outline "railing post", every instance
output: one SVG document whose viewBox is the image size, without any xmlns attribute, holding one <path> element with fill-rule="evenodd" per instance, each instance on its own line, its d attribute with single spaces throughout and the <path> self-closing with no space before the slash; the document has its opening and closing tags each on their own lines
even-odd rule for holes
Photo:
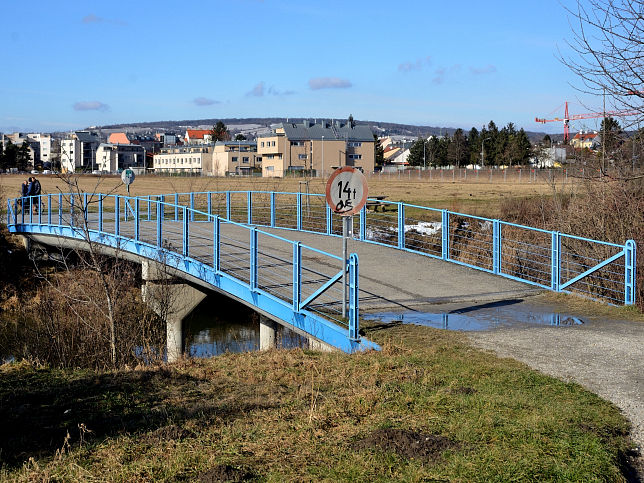
<svg viewBox="0 0 644 483">
<path fill-rule="evenodd" d="M 554 230 L 551 234 L 551 289 L 554 291 L 560 291 L 560 274 L 561 252 L 561 234 Z"/>
<path fill-rule="evenodd" d="M 403 202 L 399 202 L 398 205 L 398 248 L 402 250 L 405 246 L 405 231 L 404 233 L 405 225 L 405 219 L 404 206 L 405 206 Z"/>
<path fill-rule="evenodd" d="M 211 197 L 212 193 L 209 191 L 206 193 L 207 197 L 207 208 L 208 218 L 209 220 L 212 214 L 212 202 Z"/>
<path fill-rule="evenodd" d="M 175 193 L 174 196 L 174 206 L 175 204 L 174 211 L 174 221 L 179 221 L 178 218 L 178 213 L 179 197 L 178 193 Z"/>
<path fill-rule="evenodd" d="M 149 194 L 147 197 L 147 221 L 151 221 L 151 197 Z"/>
<path fill-rule="evenodd" d="M 190 214 L 190 221 L 194 221 L 194 207 L 195 209 L 194 200 L 194 194 L 192 191 L 189 196 Z"/>
<path fill-rule="evenodd" d="M 100 234 L 103 230 L 103 194 L 98 193 L 98 231 Z"/>
<path fill-rule="evenodd" d="M 42 195 L 40 195 L 37 197 L 37 201 L 38 219 L 38 223 L 39 225 L 42 224 Z"/>
<path fill-rule="evenodd" d="M 156 221 L 157 237 L 156 235 L 157 243 L 157 247 L 161 248 L 163 240 L 162 238 L 163 234 L 163 229 L 162 227 L 164 215 L 164 204 L 163 206 L 164 196 L 162 195 L 157 197 Z"/>
<path fill-rule="evenodd" d="M 251 225 L 252 223 L 252 191 L 248 191 L 247 194 L 247 224 Z"/>
<path fill-rule="evenodd" d="M 332 232 L 332 212 L 330 206 L 326 205 L 326 234 L 331 236 Z"/>
<path fill-rule="evenodd" d="M 300 309 L 301 295 L 301 272 L 302 274 L 301 265 L 301 242 L 293 242 L 293 259 L 292 263 L 293 273 L 293 310 L 298 313 Z"/>
<path fill-rule="evenodd" d="M 227 220 L 231 220 L 232 207 L 231 206 L 231 194 L 228 190 L 226 193 L 226 218 Z"/>
<path fill-rule="evenodd" d="M 251 291 L 255 291 L 257 287 L 258 261 L 257 230 L 254 226 L 250 231 L 250 285 Z"/>
<path fill-rule="evenodd" d="M 360 232 L 359 236 L 361 241 L 364 241 L 366 238 L 366 217 L 367 213 L 366 209 L 366 205 L 364 206 L 363 206 L 360 212 Z"/>
<path fill-rule="evenodd" d="M 119 195 L 115 195 L 115 222 L 114 220 L 115 226 L 115 236 L 120 236 L 120 197 Z"/>
<path fill-rule="evenodd" d="M 134 215 L 135 219 L 134 220 L 135 241 L 139 241 L 140 233 L 140 212 L 139 199 L 137 196 L 134 200 L 135 204 Z"/>
<path fill-rule="evenodd" d="M 449 251 L 449 214 L 448 210 L 441 210 L 441 231 L 442 241 L 441 246 L 442 248 L 441 252 L 441 256 L 443 260 L 449 260 L 450 256 Z"/>
<path fill-rule="evenodd" d="M 24 215 L 27 204 L 27 198 L 25 197 L 21 197 L 20 204 L 21 202 L 21 222 L 23 225 L 25 221 L 25 217 Z"/>
<path fill-rule="evenodd" d="M 32 224 L 33 222 L 33 201 L 34 197 L 30 195 L 29 200 L 29 223 Z"/>
<path fill-rule="evenodd" d="M 84 226 L 85 228 L 89 228 L 88 224 L 89 222 L 88 217 L 89 219 L 88 200 L 88 193 L 83 193 L 81 212 L 82 212 L 84 219 Z"/>
<path fill-rule="evenodd" d="M 215 215 L 213 222 L 213 267 L 217 274 L 220 270 L 220 219 L 219 215 Z"/>
<path fill-rule="evenodd" d="M 75 198 L 74 194 L 70 194 L 70 219 L 69 224 L 72 228 L 74 225 L 74 216 Z"/>
<path fill-rule="evenodd" d="M 359 288 L 358 255 L 354 253 L 349 256 L 349 339 L 356 341 L 360 340 L 359 329 Z"/>
<path fill-rule="evenodd" d="M 188 211 L 187 207 L 182 207 L 183 223 L 183 235 L 182 252 L 184 257 L 187 257 L 189 254 L 189 220 Z"/>
<path fill-rule="evenodd" d="M 635 304 L 636 294 L 636 242 L 633 240 L 628 240 L 625 244 L 625 305 L 631 305 Z"/>
<path fill-rule="evenodd" d="M 62 225 L 63 215 L 62 207 L 63 201 L 63 197 L 62 193 L 59 193 L 58 198 L 58 216 L 59 220 L 58 225 L 60 226 Z"/>
<path fill-rule="evenodd" d="M 302 230 L 302 208 L 301 197 L 301 193 L 297 192 L 297 210 L 296 217 L 297 215 L 297 220 L 296 227 L 297 225 L 297 230 L 300 231 Z"/>
<path fill-rule="evenodd" d="M 270 192 L 270 225 L 271 227 L 275 227 L 276 217 L 276 209 L 275 192 Z"/>
<path fill-rule="evenodd" d="M 500 221 L 495 219 L 493 222 L 493 274 L 499 274 L 501 269 L 501 226 Z"/>
</svg>

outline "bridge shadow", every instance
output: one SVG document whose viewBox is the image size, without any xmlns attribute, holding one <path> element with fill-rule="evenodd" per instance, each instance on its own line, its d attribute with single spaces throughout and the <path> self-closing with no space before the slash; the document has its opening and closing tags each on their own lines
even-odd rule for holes
<svg viewBox="0 0 644 483">
<path fill-rule="evenodd" d="M 148 433 L 145 437 L 153 444 L 161 439 L 181 439 L 195 434 L 184 426 L 188 420 L 194 420 L 199 425 L 206 425 L 216 420 L 233 420 L 245 413 L 276 407 L 266 402 L 249 398 L 220 399 L 211 379 L 204 379 L 180 373 L 171 369 L 159 368 L 138 371 L 98 374 L 77 378 L 71 372 L 51 369 L 12 368 L 0 372 L 0 419 L 2 426 L 0 433 L 0 466 L 14 467 L 21 465 L 31 457 L 35 458 L 52 456 L 63 447 L 98 443 L 107 438 L 130 433 Z M 239 394 L 252 394 L 252 387 L 241 388 Z M 176 394 L 191 394 L 188 398 L 177 398 Z M 241 387 L 247 384 L 240 380 Z M 208 390 L 207 396 L 201 392 Z"/>
</svg>

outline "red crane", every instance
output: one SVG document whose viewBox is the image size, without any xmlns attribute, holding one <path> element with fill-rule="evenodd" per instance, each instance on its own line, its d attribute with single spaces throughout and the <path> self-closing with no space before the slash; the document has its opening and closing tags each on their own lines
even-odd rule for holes
<svg viewBox="0 0 644 483">
<path fill-rule="evenodd" d="M 568 142 L 569 138 L 569 121 L 575 120 L 597 118 L 612 116 L 629 116 L 638 114 L 637 111 L 624 110 L 620 111 L 608 111 L 596 113 L 590 113 L 578 114 L 569 116 L 568 103 L 566 100 L 565 105 L 565 109 L 564 118 L 557 117 L 552 119 L 539 118 L 535 118 L 535 122 L 543 123 L 558 121 L 563 122 L 564 128 L 564 142 Z"/>
</svg>

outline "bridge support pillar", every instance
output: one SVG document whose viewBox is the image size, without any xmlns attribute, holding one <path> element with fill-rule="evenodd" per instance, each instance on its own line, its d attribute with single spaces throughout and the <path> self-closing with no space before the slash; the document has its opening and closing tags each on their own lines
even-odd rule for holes
<svg viewBox="0 0 644 483">
<path fill-rule="evenodd" d="M 169 278 L 155 262 L 143 262 L 142 273 L 145 283 L 142 287 L 142 293 L 143 299 L 160 317 L 165 318 L 167 326 L 166 346 L 167 350 L 167 363 L 178 361 L 182 354 L 183 333 L 182 329 L 183 321 L 197 306 L 205 298 L 206 294 L 188 284 L 175 282 L 173 279 Z"/>
<path fill-rule="evenodd" d="M 324 342 L 318 340 L 311 337 L 310 336 L 308 340 L 309 344 L 309 349 L 317 351 L 326 352 L 331 352 L 335 350 L 335 348 Z"/>
<path fill-rule="evenodd" d="M 266 317 L 260 314 L 260 319 L 259 344 L 260 350 L 267 350 L 272 349 L 276 347 L 276 334 L 277 324 L 273 321 Z"/>
</svg>

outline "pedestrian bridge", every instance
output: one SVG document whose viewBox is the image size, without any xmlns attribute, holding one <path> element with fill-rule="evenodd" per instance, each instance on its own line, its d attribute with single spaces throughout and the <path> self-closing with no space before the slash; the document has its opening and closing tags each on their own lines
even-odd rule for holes
<svg viewBox="0 0 644 483">
<path fill-rule="evenodd" d="M 159 268 L 200 291 L 217 290 L 257 310 L 261 315 L 325 345 L 349 352 L 379 348 L 359 333 L 360 312 L 410 311 L 441 303 L 471 304 L 511 299 L 544 290 L 575 293 L 617 305 L 635 303 L 635 243 L 613 244 L 460 213 L 374 198 L 354 219 L 349 259 L 345 265 L 341 256 L 342 220 L 327 207 L 324 196 L 299 193 L 232 191 L 181 193 L 141 197 L 133 197 L 96 193 L 60 193 L 7 201 L 7 223 L 9 230 L 47 246 L 87 249 L 90 245 L 104 252 L 144 263 L 144 277 L 151 283 L 158 279 Z M 198 302 L 201 298 L 182 292 L 181 300 Z M 347 280 L 347 289 L 343 290 L 343 274 Z"/>
</svg>

